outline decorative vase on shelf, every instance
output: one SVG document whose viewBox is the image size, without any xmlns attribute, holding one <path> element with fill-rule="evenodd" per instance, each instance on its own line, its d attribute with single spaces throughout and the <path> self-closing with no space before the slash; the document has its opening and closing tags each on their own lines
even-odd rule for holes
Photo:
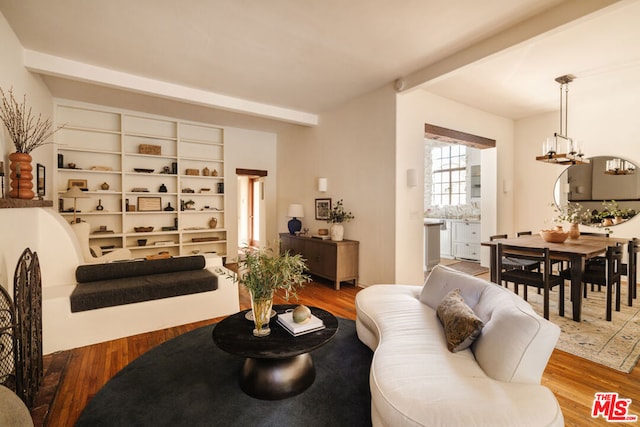
<svg viewBox="0 0 640 427">
<path fill-rule="evenodd" d="M 213 217 L 212 217 L 209 222 L 209 228 L 211 228 L 213 229 L 217 227 L 217 218 Z"/>
<path fill-rule="evenodd" d="M 339 223 L 332 223 L 330 227 L 330 232 L 331 240 L 334 241 L 342 241 L 343 239 L 344 233 L 344 229 L 343 224 Z"/>
<path fill-rule="evenodd" d="M 577 223 L 571 223 L 569 231 L 569 238 L 572 239 L 577 239 L 580 237 L 580 233 L 579 224 Z"/>
<path fill-rule="evenodd" d="M 253 316 L 254 325 L 253 336 L 260 337 L 268 336 L 271 331 L 269 325 L 273 303 L 273 291 L 269 291 L 264 295 L 254 296 L 253 292 L 250 291 L 251 299 L 251 305 Z"/>
<path fill-rule="evenodd" d="M 33 199 L 35 195 L 32 189 L 33 188 L 32 159 L 31 155 L 26 153 L 14 152 L 9 155 L 10 165 L 10 185 L 11 189 L 8 195 L 13 198 L 26 199 Z"/>
</svg>

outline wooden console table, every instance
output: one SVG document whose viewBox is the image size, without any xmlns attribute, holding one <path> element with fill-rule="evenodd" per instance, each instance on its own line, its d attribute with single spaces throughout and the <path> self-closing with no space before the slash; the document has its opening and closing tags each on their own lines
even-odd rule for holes
<svg viewBox="0 0 640 427">
<path fill-rule="evenodd" d="M 334 281 L 336 291 L 340 289 L 340 282 L 345 281 L 353 281 L 354 285 L 357 285 L 358 274 L 359 242 L 353 240 L 333 241 L 293 235 L 286 233 L 280 233 L 280 239 L 281 243 L 280 248 L 281 253 L 289 250 L 291 254 L 301 254 L 306 260 L 307 265 L 311 274 Z"/>
</svg>

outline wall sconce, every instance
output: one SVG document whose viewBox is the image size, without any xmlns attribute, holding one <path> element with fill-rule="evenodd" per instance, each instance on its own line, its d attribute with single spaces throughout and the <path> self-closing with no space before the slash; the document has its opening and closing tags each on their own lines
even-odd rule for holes
<svg viewBox="0 0 640 427">
<path fill-rule="evenodd" d="M 407 187 L 413 188 L 412 187 L 417 187 L 417 174 L 416 169 L 408 169 L 406 172 L 406 177 Z"/>
<path fill-rule="evenodd" d="M 512 181 L 508 179 L 504 179 L 502 183 L 502 189 L 504 194 L 510 193 L 512 190 Z"/>
<path fill-rule="evenodd" d="M 318 181 L 318 185 L 317 187 L 319 192 L 326 192 L 327 190 L 327 186 L 328 182 L 327 178 L 319 178 Z"/>
</svg>

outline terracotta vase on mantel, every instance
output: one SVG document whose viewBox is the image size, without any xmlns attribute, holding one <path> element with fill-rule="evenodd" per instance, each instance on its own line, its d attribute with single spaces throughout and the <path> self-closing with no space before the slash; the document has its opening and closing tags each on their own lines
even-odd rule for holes
<svg viewBox="0 0 640 427">
<path fill-rule="evenodd" d="M 12 198 L 27 199 L 33 199 L 35 195 L 32 189 L 33 189 L 32 159 L 31 154 L 15 152 L 9 155 L 10 165 L 10 185 L 11 189 L 8 195 Z"/>
</svg>

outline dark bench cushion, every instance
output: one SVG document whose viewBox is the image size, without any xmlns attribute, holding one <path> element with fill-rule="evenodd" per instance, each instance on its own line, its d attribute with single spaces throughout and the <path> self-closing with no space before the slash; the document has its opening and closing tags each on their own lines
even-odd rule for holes
<svg viewBox="0 0 640 427">
<path fill-rule="evenodd" d="M 205 258 L 201 255 L 195 256 L 179 257 L 153 260 L 137 260 L 96 264 L 81 265 L 76 270 L 76 279 L 78 283 L 83 283 L 141 276 L 203 269 L 206 264 Z"/>
<path fill-rule="evenodd" d="M 185 271 L 125 278 L 121 278 L 113 280 L 103 280 L 77 284 L 70 298 L 72 312 L 76 312 L 107 307 L 140 302 L 215 290 L 218 288 L 217 276 L 205 269 Z"/>
</svg>

